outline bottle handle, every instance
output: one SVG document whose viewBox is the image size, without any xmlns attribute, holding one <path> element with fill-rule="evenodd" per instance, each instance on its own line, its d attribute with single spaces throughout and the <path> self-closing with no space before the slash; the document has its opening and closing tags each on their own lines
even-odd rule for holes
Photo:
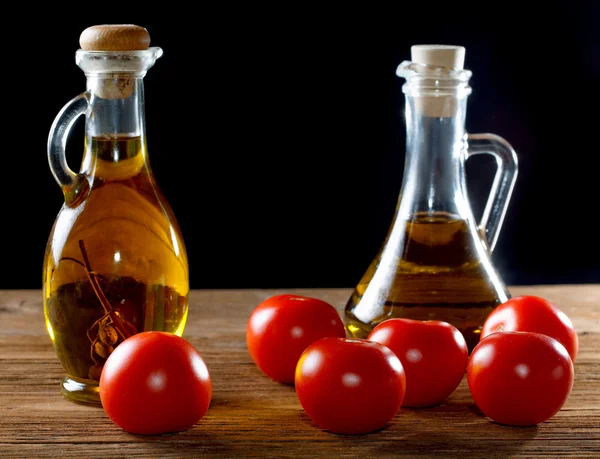
<svg viewBox="0 0 600 459">
<path fill-rule="evenodd" d="M 494 250 L 518 174 L 518 158 L 512 146 L 503 138 L 493 134 L 467 134 L 467 140 L 466 159 L 479 154 L 491 154 L 496 158 L 497 170 L 479 226 L 480 235 L 485 236 L 490 252 Z"/>
<path fill-rule="evenodd" d="M 78 118 L 87 112 L 89 107 L 89 93 L 85 92 L 70 100 L 57 115 L 50 130 L 47 147 L 48 158 L 50 169 L 55 179 L 61 188 L 64 195 L 66 204 L 70 207 L 75 206 L 86 193 L 89 188 L 88 180 L 81 174 L 77 174 L 70 169 L 66 160 L 66 144 L 69 133 Z"/>
</svg>

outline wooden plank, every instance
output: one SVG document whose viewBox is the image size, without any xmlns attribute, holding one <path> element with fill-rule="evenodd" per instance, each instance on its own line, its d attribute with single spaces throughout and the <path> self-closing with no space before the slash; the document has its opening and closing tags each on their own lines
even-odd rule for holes
<svg viewBox="0 0 600 459">
<path fill-rule="evenodd" d="M 252 457 L 301 458 L 345 457 L 600 457 L 600 285 L 576 286 L 541 286 L 512 288 L 512 294 L 535 294 L 550 299 L 573 319 L 580 335 L 580 352 L 576 365 L 576 379 L 573 391 L 563 410 L 546 423 L 532 428 L 514 428 L 498 425 L 487 420 L 473 403 L 465 380 L 445 404 L 429 409 L 402 409 L 387 427 L 378 432 L 362 436 L 335 435 L 316 428 L 302 410 L 292 386 L 278 384 L 265 377 L 250 360 L 245 343 L 245 325 L 252 310 L 261 300 L 278 293 L 296 292 L 330 301 L 341 312 L 350 293 L 347 289 L 193 291 L 190 297 L 190 314 L 185 336 L 203 355 L 213 378 L 213 399 L 207 415 L 193 428 L 185 432 L 159 436 L 141 436 L 128 434 L 112 423 L 101 408 L 83 406 L 64 400 L 58 390 L 63 371 L 52 349 L 44 324 L 40 292 L 35 290 L 0 291 L 0 421 L 0 457 L 51 457 L 55 458 L 86 457 L 209 457 L 213 458 Z"/>
</svg>

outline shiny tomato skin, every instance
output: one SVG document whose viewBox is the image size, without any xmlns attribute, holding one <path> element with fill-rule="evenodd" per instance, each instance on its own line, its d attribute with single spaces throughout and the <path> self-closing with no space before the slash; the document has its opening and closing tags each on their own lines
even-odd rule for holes
<svg viewBox="0 0 600 459">
<path fill-rule="evenodd" d="M 468 348 L 464 337 L 459 330 L 450 324 L 442 321 L 422 321 L 399 318 L 385 320 L 372 330 L 367 339 L 378 342 L 388 347 L 398 356 L 405 370 L 407 383 L 406 394 L 404 398 L 403 407 L 427 407 L 439 404 L 454 392 L 464 378 L 468 360 Z"/>
<path fill-rule="evenodd" d="M 578 336 L 572 322 L 568 316 L 548 300 L 537 296 L 525 295 L 512 298 L 495 308 L 487 318 L 482 328 L 481 339 L 496 331 L 502 330 L 507 331 L 522 331 L 539 333 L 547 335 L 557 340 L 565 346 L 574 363 L 579 350 Z"/>
<path fill-rule="evenodd" d="M 282 294 L 270 297 L 258 305 L 252 312 L 247 324 L 246 333 L 246 342 L 251 358 L 260 370 L 274 381 L 286 384 L 294 383 L 295 368 L 299 358 L 308 345 L 323 337 L 345 337 L 346 333 L 344 325 L 336 309 L 330 304 L 320 299 L 294 294 Z"/>
<path fill-rule="evenodd" d="M 572 361 L 565 347 L 556 340 L 546 335 L 529 332 L 509 332 L 501 331 L 492 334 L 480 341 L 472 352 L 467 369 L 467 381 L 475 403 L 486 416 L 496 423 L 513 426 L 533 426 L 545 422 L 559 412 L 567 401 L 574 383 L 574 369 Z"/>
<path fill-rule="evenodd" d="M 301 405 L 308 416 L 318 427 L 336 434 L 357 435 L 365 434 L 384 428 L 397 413 L 402 404 L 406 388 L 406 378 L 401 362 L 390 349 L 378 343 L 366 340 L 328 337 L 315 341 L 303 353 L 298 362 L 295 377 L 295 390 Z"/>
<path fill-rule="evenodd" d="M 165 332 L 150 331 L 139 333 L 130 337 L 118 345 L 106 361 L 101 376 L 99 386 L 100 399 L 105 412 L 114 423 L 126 431 L 135 434 L 154 435 L 182 431 L 191 428 L 204 416 L 209 407 L 212 395 L 212 381 L 208 368 L 198 351 L 184 338 Z"/>
</svg>

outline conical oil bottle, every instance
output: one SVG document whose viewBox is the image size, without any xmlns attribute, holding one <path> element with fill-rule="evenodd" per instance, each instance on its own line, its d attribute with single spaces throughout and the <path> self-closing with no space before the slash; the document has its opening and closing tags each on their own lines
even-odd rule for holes
<svg viewBox="0 0 600 459">
<path fill-rule="evenodd" d="M 464 69 L 465 48 L 458 46 L 430 45 L 414 45 L 412 49 L 412 59 L 401 64 L 398 69 L 398 75 L 407 79 L 402 89 L 405 95 L 406 150 L 404 175 L 395 213 L 387 235 L 380 249 L 354 290 L 345 308 L 346 331 L 353 337 L 364 338 L 379 323 L 391 318 L 446 321 L 457 327 L 463 334 L 470 350 L 478 343 L 483 323 L 491 311 L 510 297 L 510 293 L 491 261 L 491 255 L 498 237 L 518 173 L 518 162 L 516 152 L 507 141 L 493 134 L 467 134 L 465 128 L 467 98 L 471 91 L 469 84 L 471 72 Z M 476 222 L 467 195 L 465 164 L 468 158 L 483 153 L 494 155 L 497 165 L 496 176 L 481 220 Z"/>
<path fill-rule="evenodd" d="M 46 247 L 43 270 L 43 302 L 47 329 L 58 357 L 66 373 L 60 389 L 67 399 L 82 403 L 99 404 L 98 384 L 105 360 L 123 340 L 141 331 L 158 330 L 183 335 L 188 311 L 189 278 L 187 254 L 180 228 L 168 202 L 158 186 L 150 165 L 146 141 L 144 77 L 163 52 L 161 48 L 150 46 L 150 36 L 145 28 L 134 25 L 110 25 L 91 26 L 80 35 L 80 48 L 76 53 L 76 63 L 84 71 L 87 82 L 86 91 L 68 102 L 55 118 L 48 138 L 48 156 L 50 168 L 64 195 L 65 201 L 55 220 Z M 83 158 L 79 174 L 68 168 L 65 156 L 65 146 L 70 129 L 81 114 L 85 116 L 85 132 Z"/>
</svg>

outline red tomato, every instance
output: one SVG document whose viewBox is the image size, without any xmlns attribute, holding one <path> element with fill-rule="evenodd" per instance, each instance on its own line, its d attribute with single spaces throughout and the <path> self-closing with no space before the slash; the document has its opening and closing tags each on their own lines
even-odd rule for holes
<svg viewBox="0 0 600 459">
<path fill-rule="evenodd" d="M 300 403 L 307 414 L 319 427 L 334 433 L 343 434 L 366 434 L 382 428 L 396 415 L 402 404 L 406 388 L 406 378 L 401 362 L 390 349 L 378 343 L 366 340 L 335 338 L 321 338 L 311 344 L 304 352 L 298 362 L 295 377 L 295 388 Z"/>
<path fill-rule="evenodd" d="M 281 383 L 293 383 L 296 365 L 300 356 L 307 346 L 318 339 L 325 337 L 345 337 L 345 327 L 336 309 L 330 304 L 319 299 L 290 294 L 272 296 L 260 304 L 252 312 L 247 325 L 246 336 L 247 346 L 252 359 L 262 372 L 272 379 Z"/>
<path fill-rule="evenodd" d="M 106 360 L 100 379 L 99 390 L 102 406 L 113 422 L 126 431 L 136 434 L 158 434 L 182 431 L 190 428 L 205 415 L 210 403 L 212 394 L 212 384 L 210 374 L 201 355 L 188 341 L 176 335 L 164 332 L 149 331 L 136 334 L 121 343 Z"/>
<path fill-rule="evenodd" d="M 496 331 L 524 331 L 545 334 L 557 340 L 565 346 L 573 362 L 575 362 L 578 352 L 578 336 L 571 321 L 567 315 L 546 299 L 535 296 L 518 296 L 510 299 L 493 310 L 488 317 L 482 329 L 481 339 Z"/>
<path fill-rule="evenodd" d="M 566 349 L 556 340 L 546 335 L 529 332 L 502 332 L 494 333 L 480 341 L 472 352 L 467 369 L 467 379 L 471 393 L 476 404 L 486 416 L 497 423 L 516 426 L 531 426 L 539 424 L 551 418 L 562 408 L 569 396 L 574 382 L 574 370 L 572 361 Z"/>
<path fill-rule="evenodd" d="M 369 340 L 378 342 L 390 348 L 399 358 L 404 368 L 406 374 L 407 386 L 403 406 L 408 407 L 426 407 L 435 405 L 440 403 L 454 392 L 464 377 L 468 359 L 468 348 L 464 337 L 458 329 L 448 323 L 440 321 L 424 321 L 396 318 L 387 320 L 377 325 L 368 336 Z"/>
</svg>

